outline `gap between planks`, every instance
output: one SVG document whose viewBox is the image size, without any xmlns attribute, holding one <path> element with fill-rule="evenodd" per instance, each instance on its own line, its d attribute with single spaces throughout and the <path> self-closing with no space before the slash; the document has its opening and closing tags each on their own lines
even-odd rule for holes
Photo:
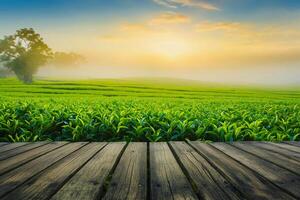
<svg viewBox="0 0 300 200">
<path fill-rule="evenodd" d="M 155 176 L 158 182 L 167 185 L 168 189 L 164 191 L 164 194 L 169 194 L 175 196 L 175 199 L 181 199 L 180 193 L 174 193 L 172 189 L 174 188 L 180 191 L 183 187 L 190 193 L 189 199 L 210 199 L 209 192 L 203 190 L 203 186 L 192 171 L 187 170 L 187 166 L 183 164 L 190 161 L 182 161 L 182 156 L 176 148 L 176 142 L 166 143 L 143 143 L 146 148 L 142 146 L 144 158 L 138 156 L 138 160 L 142 160 L 146 169 L 141 172 L 144 173 L 144 179 L 142 179 L 144 191 L 138 193 L 137 197 L 142 197 L 139 199 L 160 199 L 161 196 L 155 196 L 154 192 L 155 184 L 153 177 Z M 74 195 L 79 188 L 75 184 L 78 180 L 82 180 L 84 169 L 92 166 L 89 162 L 96 162 L 93 158 L 98 158 L 108 145 L 106 145 L 90 157 L 88 160 L 78 167 L 67 176 L 53 189 L 53 187 L 49 193 L 41 194 L 33 197 L 41 197 L 45 199 L 53 198 L 54 199 L 70 199 L 76 197 Z M 235 177 L 229 177 L 220 170 L 220 166 L 215 165 L 214 161 L 200 153 L 198 149 L 193 145 L 197 142 L 192 143 L 188 142 L 183 142 L 182 148 L 187 148 L 189 153 L 193 149 L 197 150 L 195 156 L 207 163 L 203 172 L 209 168 L 209 172 L 212 176 L 211 179 L 207 179 L 208 182 L 211 181 L 217 185 L 221 184 L 223 181 L 228 182 L 226 188 L 221 189 L 220 194 L 225 191 L 225 195 L 223 199 L 231 193 L 233 194 L 232 198 L 236 195 L 236 199 L 245 197 L 249 193 L 233 184 Z M 102 181 L 96 183 L 97 189 L 92 190 L 98 192 L 89 192 L 88 194 L 92 193 L 94 199 L 101 199 L 99 198 L 109 199 L 111 193 L 116 191 L 116 180 L 122 175 L 116 175 L 116 170 L 122 171 L 124 169 L 120 165 L 126 166 L 126 162 L 122 160 L 125 152 L 129 151 L 128 155 L 131 155 L 131 149 L 127 148 L 134 143 L 130 143 L 125 145 L 114 161 L 115 162 L 105 169 L 106 176 L 102 177 Z M 48 171 L 48 169 L 65 159 L 88 144 L 86 144 L 63 157 L 36 173 L 30 178 L 21 179 L 26 182 L 32 178 L 41 176 Z M 40 159 L 45 155 L 57 150 L 58 149 L 54 149 L 24 163 L 20 167 L 28 165 L 36 159 Z M 172 172 L 170 175 L 168 171 L 163 169 L 170 169 L 175 170 L 176 174 L 181 177 L 178 183 L 172 177 Z M 253 179 L 261 177 L 269 182 L 265 175 L 252 170 Z M 248 168 L 246 164 L 239 161 L 228 154 L 231 160 L 239 163 L 244 168 Z M 279 167 L 282 167 L 262 158 L 245 151 L 245 153 L 249 153 L 251 156 L 255 156 L 263 162 L 269 162 Z M 41 146 L 27 150 L 24 155 L 41 147 Z M 155 169 L 161 169 L 159 175 L 155 175 Z M 290 196 L 277 193 L 288 200 Z M 272 156 L 276 153 L 265 149 L 262 151 L 268 151 Z M 155 155 L 155 151 L 164 153 L 164 155 Z M 22 147 L 27 144 L 23 144 L 8 151 Z M 174 165 L 168 165 L 168 163 L 163 163 L 166 160 Z M 23 185 L 24 181 L 22 184 L 12 190 L 13 191 Z M 15 157 L 20 157 L 21 154 L 16 154 Z M 215 190 L 210 190 L 213 192 L 218 190 L 218 186 Z M 221 151 L 225 156 L 227 154 Z M 91 185 L 92 189 L 95 186 Z M 216 147 L 209 145 L 216 149 Z M 218 174 L 222 176 L 217 177 Z M 235 146 L 234 148 L 240 149 Z"/>
</svg>

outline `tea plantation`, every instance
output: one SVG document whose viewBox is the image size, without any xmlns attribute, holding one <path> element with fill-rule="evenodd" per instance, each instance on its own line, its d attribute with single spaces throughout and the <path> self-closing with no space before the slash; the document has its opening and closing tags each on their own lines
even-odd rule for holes
<svg viewBox="0 0 300 200">
<path fill-rule="evenodd" d="M 300 89 L 296 87 L 280 88 L 239 87 L 183 81 L 172 81 L 132 79 L 75 81 L 57 80 L 39 80 L 30 85 L 25 85 L 14 79 L 0 79 L 0 141 L 18 142 L 25 141 L 58 140 L 77 141 L 158 141 L 183 140 L 228 141 L 248 140 L 267 141 L 300 140 Z"/>
</svg>

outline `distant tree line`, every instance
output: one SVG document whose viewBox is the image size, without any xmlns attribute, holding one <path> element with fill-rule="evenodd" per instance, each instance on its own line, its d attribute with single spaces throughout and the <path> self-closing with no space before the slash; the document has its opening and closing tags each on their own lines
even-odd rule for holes
<svg viewBox="0 0 300 200">
<path fill-rule="evenodd" d="M 7 74 L 7 70 L 14 73 L 19 79 L 25 83 L 32 83 L 33 79 L 33 75 L 37 72 L 40 67 L 48 63 L 59 65 L 75 65 L 83 61 L 84 59 L 81 55 L 74 53 L 57 52 L 53 52 L 51 48 L 44 42 L 42 37 L 31 28 L 25 28 L 23 29 L 17 30 L 15 34 L 7 36 L 0 40 L 0 63 L 5 69 L 2 69 L 0 67 L 0 74 Z"/>
<path fill-rule="evenodd" d="M 0 66 L 0 78 L 5 78 L 13 75 L 13 72 L 12 72 L 8 69 Z"/>
</svg>

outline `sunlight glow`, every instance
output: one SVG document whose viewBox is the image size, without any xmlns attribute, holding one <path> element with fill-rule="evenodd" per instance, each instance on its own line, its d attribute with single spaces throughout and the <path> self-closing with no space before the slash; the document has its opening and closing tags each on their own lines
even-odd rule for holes
<svg viewBox="0 0 300 200">
<path fill-rule="evenodd" d="M 176 0 L 126 1 L 122 0 L 110 1 L 94 1 L 90 2 L 61 0 L 55 4 L 62 9 L 51 10 L 55 7 L 48 5 L 49 1 L 39 1 L 39 10 L 35 1 L 25 1 L 30 6 L 30 13 L 27 9 L 21 12 L 25 4 L 20 0 L 18 5 L 7 5 L 8 13 L 0 12 L 0 40 L 6 35 L 13 34 L 15 30 L 24 27 L 32 28 L 43 37 L 44 41 L 53 51 L 62 52 L 73 52 L 85 58 L 85 63 L 80 66 L 56 66 L 50 64 L 41 70 L 38 75 L 44 74 L 59 75 L 95 77 L 142 76 L 169 76 L 182 78 L 206 80 L 209 76 L 209 80 L 236 80 L 243 81 L 247 79 L 259 82 L 255 77 L 262 77 L 275 76 L 269 81 L 279 82 L 279 76 L 287 82 L 294 77 L 295 82 L 299 82 L 300 46 L 300 27 L 299 23 L 300 15 L 300 4 L 293 0 L 280 0 L 275 4 L 268 0 L 261 0 L 267 3 L 260 4 L 247 0 L 260 8 L 249 10 L 248 4 L 238 0 L 234 0 L 230 3 L 221 1 L 218 3 L 209 5 L 200 3 L 196 0 Z M 289 75 L 285 75 L 282 69 L 286 69 Z M 282 8 L 290 11 L 287 13 L 283 12 Z M 25 11 L 29 16 L 24 19 Z M 165 2 L 162 6 L 156 2 Z M 238 7 L 241 12 L 235 13 Z M 82 5 L 85 9 L 78 10 Z M 3 3 L 11 4 L 9 0 Z M 45 9 L 47 12 L 39 13 Z M 53 17 L 53 12 L 58 17 Z M 242 12 L 244 8 L 248 12 Z M 38 20 L 33 22 L 36 16 Z"/>
<path fill-rule="evenodd" d="M 181 39 L 183 38 L 177 37 L 169 37 L 167 38 L 155 38 L 148 44 L 149 48 L 149 51 L 159 55 L 159 56 L 164 57 L 169 59 L 173 59 L 184 56 L 185 55 L 191 50 L 191 48 L 188 42 L 188 41 Z"/>
</svg>

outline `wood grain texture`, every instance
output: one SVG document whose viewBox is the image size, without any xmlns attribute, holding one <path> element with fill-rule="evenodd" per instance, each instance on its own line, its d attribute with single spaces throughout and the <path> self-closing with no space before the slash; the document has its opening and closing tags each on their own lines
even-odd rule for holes
<svg viewBox="0 0 300 200">
<path fill-rule="evenodd" d="M 23 184 L 23 183 L 44 170 L 66 156 L 70 154 L 87 144 L 88 143 L 83 143 L 79 142 L 81 143 L 76 143 L 68 144 L 62 147 L 40 157 L 19 167 L 0 176 L 0 198 L 4 196 L 6 194 L 12 191 L 19 186 Z M 50 179 L 54 182 L 56 181 L 52 179 Z"/>
<path fill-rule="evenodd" d="M 0 161 L 0 175 L 4 174 L 4 173 L 17 167 L 38 157 L 55 149 L 67 144 L 67 142 L 52 142 L 52 143 L 41 146 L 38 147 L 26 152 L 17 155 L 13 157 L 8 158 L 4 160 Z"/>
<path fill-rule="evenodd" d="M 0 147 L 6 145 L 10 143 L 7 142 L 0 142 Z"/>
<path fill-rule="evenodd" d="M 11 143 L 7 145 L 4 145 L 0 147 L 0 153 L 2 156 L 2 153 L 9 151 L 22 146 L 24 145 L 28 145 L 31 143 L 21 142 L 19 143 Z"/>
<path fill-rule="evenodd" d="M 273 152 L 277 153 L 286 157 L 290 159 L 293 159 L 300 162 L 300 154 L 296 152 L 288 150 L 289 149 L 283 148 L 279 148 L 272 144 L 264 142 L 249 142 L 247 143 L 263 149 Z"/>
<path fill-rule="evenodd" d="M 268 144 L 274 145 L 278 147 L 286 149 L 297 153 L 300 153 L 300 148 L 296 146 L 291 145 L 284 143 L 270 143 Z"/>
<path fill-rule="evenodd" d="M 278 166 L 274 164 L 259 158 L 243 151 L 231 145 L 224 143 L 213 143 L 212 145 L 225 153 L 231 157 L 237 160 L 244 165 L 249 167 L 256 172 L 260 174 L 270 181 L 291 194 L 296 198 L 300 198 L 300 192 L 299 188 L 300 184 L 300 176 L 297 176 L 289 171 Z"/>
<path fill-rule="evenodd" d="M 257 156 L 268 161 L 273 163 L 281 167 L 289 170 L 294 173 L 298 175 L 300 175 L 300 167 L 299 162 L 298 162 L 287 157 L 274 152 L 263 149 L 253 145 L 251 143 L 239 142 L 235 142 L 231 145 L 233 145 L 247 152 Z"/>
<path fill-rule="evenodd" d="M 300 199 L 300 162 L 297 157 L 300 147 L 299 142 L 279 143 L 259 142 L 242 142 L 205 144 L 200 142 L 189 142 L 131 143 L 127 145 L 123 142 L 113 143 L 64 142 L 38 143 L 17 143 L 0 145 L 0 162 L 0 199 L 50 199 L 55 200 L 68 199 L 152 199 L 245 199 Z"/>
<path fill-rule="evenodd" d="M 125 199 L 137 199 L 142 200 L 146 199 L 147 193 L 147 143 L 129 143 L 115 170 L 110 183 L 107 191 L 103 199 L 120 199 L 118 200 Z"/>
<path fill-rule="evenodd" d="M 17 148 L 15 148 L 11 150 L 4 153 L 0 154 L 0 161 L 4 160 L 8 158 L 16 155 L 19 154 L 29 151 L 35 148 L 39 147 L 48 143 L 50 142 L 35 142 L 37 143 L 33 143 L 29 145 L 24 145 Z"/>
<path fill-rule="evenodd" d="M 208 144 L 203 143 L 199 142 L 189 142 L 193 147 L 197 149 L 200 154 L 210 160 L 212 164 L 222 172 L 227 178 L 239 191 L 243 193 L 245 197 L 252 199 L 294 199 L 293 197 L 281 191 L 271 183 L 267 181 L 251 170 L 220 151 Z"/>
<path fill-rule="evenodd" d="M 9 200 L 12 199 L 16 200 L 37 199 L 41 200 L 44 199 L 49 199 L 64 183 L 71 175 L 82 166 L 94 155 L 104 147 L 106 143 L 91 143 L 81 148 L 77 151 L 64 158 L 50 167 L 45 170 L 37 176 L 35 176 L 7 195 L 3 199 Z"/>
<path fill-rule="evenodd" d="M 244 198 L 240 196 L 236 190 L 224 177 L 190 146 L 184 142 L 170 142 L 170 144 L 175 153 L 192 180 L 197 188 L 197 193 L 199 193 L 202 199 L 241 199 Z"/>
<path fill-rule="evenodd" d="M 198 199 L 191 186 L 188 180 L 184 174 L 169 148 L 167 143 L 163 142 L 164 143 L 150 143 L 150 163 L 151 185 L 151 199 L 176 199 L 180 200 L 189 199 Z"/>
<path fill-rule="evenodd" d="M 297 141 L 285 141 L 284 143 L 288 144 L 293 146 L 300 147 L 300 142 L 299 141 L 295 142 Z"/>
<path fill-rule="evenodd" d="M 97 199 L 101 192 L 103 192 L 103 187 L 106 179 L 110 172 L 114 166 L 120 154 L 126 143 L 124 142 L 118 142 L 116 143 L 112 143 L 108 144 L 105 148 L 98 153 L 71 178 L 51 199 L 72 200 L 79 199 L 77 200 L 82 200 Z"/>
</svg>

